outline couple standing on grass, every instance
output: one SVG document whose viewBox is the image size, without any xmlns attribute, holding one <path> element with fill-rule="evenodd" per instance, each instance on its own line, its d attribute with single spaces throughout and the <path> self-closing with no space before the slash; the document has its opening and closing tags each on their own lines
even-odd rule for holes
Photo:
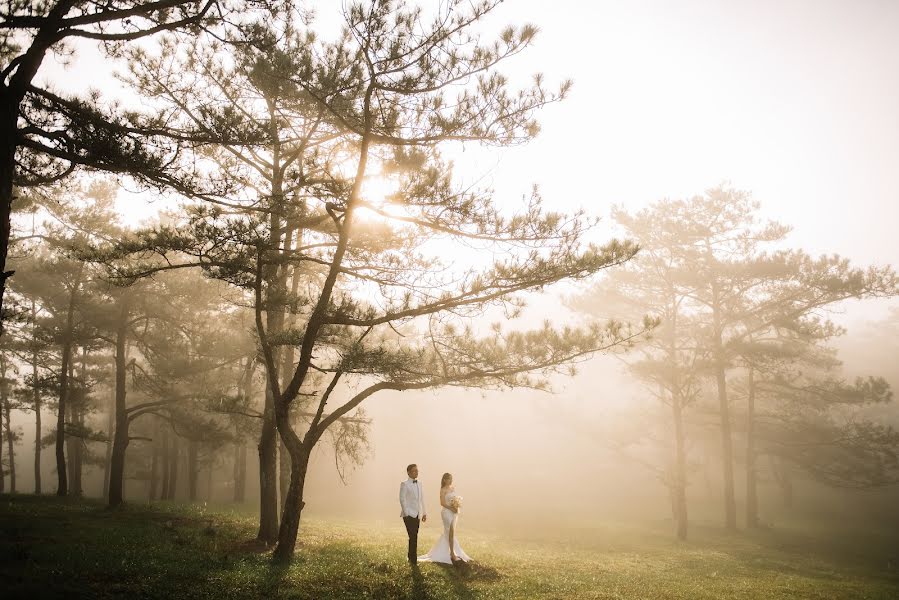
<svg viewBox="0 0 899 600">
<path fill-rule="evenodd" d="M 408 479 L 401 483 L 399 493 L 402 517 L 409 537 L 408 550 L 408 559 L 411 565 L 416 565 L 418 561 L 427 562 L 436 562 L 455 565 L 459 562 L 467 562 L 472 559 L 462 550 L 456 535 L 456 530 L 462 498 L 456 494 L 453 485 L 453 476 L 445 472 L 441 479 L 441 486 L 439 494 L 443 527 L 443 533 L 428 553 L 417 557 L 417 542 L 420 523 L 427 521 L 422 485 L 418 478 L 419 472 L 416 464 L 410 464 L 407 468 Z"/>
</svg>

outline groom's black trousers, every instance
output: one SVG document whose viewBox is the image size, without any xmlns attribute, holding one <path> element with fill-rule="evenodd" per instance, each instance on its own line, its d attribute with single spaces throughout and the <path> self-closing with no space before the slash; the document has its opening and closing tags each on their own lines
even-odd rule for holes
<svg viewBox="0 0 899 600">
<path fill-rule="evenodd" d="M 404 516 L 403 519 L 409 538 L 408 547 L 408 559 L 411 564 L 417 564 L 417 541 L 420 522 L 419 517 Z"/>
</svg>

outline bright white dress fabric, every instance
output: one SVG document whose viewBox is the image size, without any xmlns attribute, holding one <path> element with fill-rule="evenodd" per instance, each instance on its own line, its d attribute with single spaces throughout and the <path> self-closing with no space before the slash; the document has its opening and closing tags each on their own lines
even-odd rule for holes
<svg viewBox="0 0 899 600">
<path fill-rule="evenodd" d="M 452 527 L 454 531 L 454 550 L 457 558 L 468 563 L 471 559 L 464 551 L 460 545 L 458 527 L 459 514 L 452 511 L 446 508 L 442 508 L 441 512 L 441 516 L 443 524 L 443 533 L 427 554 L 418 557 L 418 562 L 434 562 L 448 564 L 452 564 L 451 555 L 449 547 L 449 532 Z M 452 498 L 457 495 L 453 490 L 446 493 L 444 500 L 444 504 L 449 504 Z"/>
</svg>

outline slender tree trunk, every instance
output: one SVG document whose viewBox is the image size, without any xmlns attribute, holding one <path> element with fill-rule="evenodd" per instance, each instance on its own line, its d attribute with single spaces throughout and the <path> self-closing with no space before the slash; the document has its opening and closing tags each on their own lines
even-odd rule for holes
<svg viewBox="0 0 899 600">
<path fill-rule="evenodd" d="M 234 456 L 232 473 L 233 495 L 233 502 L 238 502 L 239 473 L 240 459 L 240 444 L 235 442 L 234 449 Z"/>
<path fill-rule="evenodd" d="M 238 442 L 235 446 L 235 453 L 233 474 L 234 488 L 233 502 L 237 503 L 243 503 L 245 499 L 246 454 L 246 446 L 242 443 Z"/>
<path fill-rule="evenodd" d="M 9 396 L 9 382 L 7 379 L 8 362 L 4 356 L 0 360 L 0 410 L 2 410 L 2 414 L 0 414 L 0 428 L 4 428 L 3 417 L 5 417 L 5 436 L 7 444 L 7 448 L 10 482 L 10 493 L 16 493 L 16 484 L 15 455 L 14 446 L 14 437 L 11 425 L 11 404 Z M 0 479 L 2 479 L 2 469 L 0 469 Z"/>
<path fill-rule="evenodd" d="M 75 497 L 81 497 L 80 483 L 77 471 L 79 462 L 79 445 L 80 439 L 78 429 L 78 413 L 80 402 L 80 386 L 77 382 L 74 371 L 74 359 L 69 364 L 69 396 L 67 401 L 69 422 L 75 430 L 76 435 L 66 435 L 66 453 L 68 457 L 67 465 L 68 473 L 69 495 Z"/>
<path fill-rule="evenodd" d="M 170 467 L 169 444 L 169 435 L 167 427 L 162 430 L 162 472 L 161 481 L 162 487 L 160 497 L 161 500 L 169 500 L 169 473 Z"/>
<path fill-rule="evenodd" d="M 271 169 L 271 197 L 270 228 L 268 246 L 263 255 L 267 262 L 264 269 L 264 279 L 266 284 L 264 305 L 258 302 L 254 310 L 265 312 L 268 335 L 275 335 L 283 330 L 286 290 L 287 264 L 279 266 L 282 244 L 288 242 L 289 234 L 285 236 L 284 221 L 284 197 L 281 164 L 281 150 L 277 135 L 278 129 L 277 122 L 279 118 L 274 101 L 268 100 L 267 104 L 269 112 L 271 130 L 273 134 Z M 272 389 L 271 378 L 278 379 L 280 350 L 273 350 L 274 362 L 266 365 L 266 385 L 265 406 L 259 450 L 260 462 L 260 523 L 258 539 L 268 544 L 276 543 L 279 535 L 278 456 L 278 435 L 275 412 L 277 399 Z"/>
<path fill-rule="evenodd" d="M 178 476 L 178 467 L 180 458 L 179 439 L 178 435 L 174 434 L 172 438 L 171 453 L 171 459 L 169 473 L 169 499 L 174 500 L 176 496 Z"/>
<path fill-rule="evenodd" d="M 287 493 L 290 484 L 291 468 L 291 458 L 286 446 L 282 439 L 279 449 L 280 479 L 279 477 L 280 509 L 282 514 L 286 503 Z M 279 350 L 281 357 L 280 373 L 281 377 L 281 389 L 283 390 L 287 385 L 293 372 L 293 346 L 287 345 Z M 294 230 L 288 226 L 285 236 L 284 247 L 287 252 L 291 251 L 293 246 Z M 295 265 L 290 271 L 291 279 L 291 294 L 295 297 L 298 287 L 298 279 Z M 280 276 L 280 284 L 286 292 L 287 288 L 287 266 Z M 282 318 L 283 322 L 282 328 L 290 327 L 292 323 L 291 317 L 285 314 Z"/>
<path fill-rule="evenodd" d="M 130 421 L 126 406 L 127 326 L 129 310 L 127 299 L 123 297 L 120 301 L 120 308 L 119 322 L 116 334 L 115 363 L 115 428 L 110 465 L 110 478 L 108 502 L 110 507 L 115 507 L 121 504 L 124 498 L 124 476 L 126 452 L 129 442 L 129 431 Z"/>
<path fill-rule="evenodd" d="M 274 421 L 274 407 L 270 387 L 266 384 L 265 406 L 260 440 L 258 448 L 259 452 L 260 500 L 260 521 L 257 539 L 271 545 L 276 542 L 278 536 L 277 451 L 277 434 Z"/>
<path fill-rule="evenodd" d="M 191 439 L 188 445 L 188 470 L 189 498 L 190 502 L 195 502 L 197 498 L 198 466 L 198 441 Z"/>
<path fill-rule="evenodd" d="M 244 503 L 246 498 L 247 464 L 247 447 L 245 444 L 241 444 L 240 451 L 240 469 L 238 481 L 239 485 L 238 484 L 237 501 L 240 503 Z"/>
<path fill-rule="evenodd" d="M 207 471 L 206 492 L 206 498 L 207 502 L 211 503 L 213 498 L 213 471 L 214 471 L 212 463 L 209 463 Z"/>
<path fill-rule="evenodd" d="M 722 453 L 722 457 L 724 488 L 725 528 L 731 531 L 736 530 L 737 526 L 736 519 L 736 504 L 734 480 L 733 455 L 732 435 L 726 386 L 725 372 L 723 366 L 719 365 L 716 368 L 716 379 L 721 417 Z"/>
<path fill-rule="evenodd" d="M 152 445 L 152 450 L 148 499 L 151 501 L 156 500 L 158 485 L 159 442 L 160 428 L 158 421 L 154 425 L 154 429 Z"/>
<path fill-rule="evenodd" d="M 2 423 L 0 423 L 0 493 L 5 492 L 5 471 L 3 467 L 3 430 Z"/>
<path fill-rule="evenodd" d="M 65 426 L 66 404 L 68 393 L 68 374 L 71 349 L 71 343 L 67 340 L 64 344 L 62 350 L 62 362 L 60 376 L 60 389 L 57 416 L 56 442 L 55 449 L 58 483 L 57 496 L 66 496 L 68 492 L 67 468 L 65 454 Z"/>
<path fill-rule="evenodd" d="M 78 384 L 76 397 L 78 401 L 73 404 L 73 420 L 77 425 L 81 435 L 75 439 L 74 458 L 74 481 L 73 486 L 76 497 L 82 497 L 84 493 L 83 486 L 83 465 L 84 455 L 87 449 L 87 442 L 84 437 L 87 384 L 87 348 L 82 346 L 81 359 L 80 380 Z M 70 378 L 75 381 L 74 375 Z"/>
<path fill-rule="evenodd" d="M 756 389 L 754 377 L 754 369 L 750 367 L 748 373 L 747 416 L 746 478 L 746 519 L 747 527 L 755 528 L 759 526 L 758 509 L 757 484 L 755 426 L 754 418 L 755 408 L 755 397 Z"/>
<path fill-rule="evenodd" d="M 65 442 L 67 460 L 66 464 L 67 468 L 67 476 L 69 487 L 69 495 L 73 496 L 77 496 L 77 488 L 75 484 L 75 468 L 76 456 L 75 443 L 77 439 L 74 435 L 67 435 Z M 71 404 L 71 392 L 67 420 L 74 428 L 75 420 Z M 71 380 L 71 372 L 70 374 L 70 382 Z"/>
<path fill-rule="evenodd" d="M 83 271 L 83 262 L 76 276 L 76 280 L 70 293 L 62 350 L 62 361 L 60 373 L 60 388 L 57 415 L 56 445 L 55 449 L 58 483 L 57 496 L 66 496 L 68 492 L 68 484 L 65 451 L 65 420 L 69 390 L 69 370 L 71 362 L 74 331 L 74 314 L 76 302 L 81 283 L 81 278 Z M 5 245 L 3 250 L 5 254 Z"/>
<path fill-rule="evenodd" d="M 283 514 L 283 511 L 286 500 L 290 480 L 291 468 L 290 464 L 291 460 L 285 444 L 282 439 L 278 449 L 279 477 L 279 514 Z"/>
<path fill-rule="evenodd" d="M 115 416 L 116 390 L 114 386 L 109 401 L 107 419 L 107 438 L 105 446 L 106 447 L 103 491 L 103 498 L 108 498 L 109 494 L 111 467 L 112 450 L 113 444 L 115 425 Z"/>
<path fill-rule="evenodd" d="M 38 370 L 38 348 L 36 334 L 36 306 L 34 300 L 31 301 L 32 323 L 32 347 L 31 362 L 33 383 L 32 392 L 32 398 L 35 414 L 35 436 L 34 459 L 34 493 L 38 495 L 42 494 L 41 469 L 41 440 L 42 434 L 41 411 L 41 399 L 39 387 Z"/>
<path fill-rule="evenodd" d="M 726 365 L 726 359 L 722 339 L 722 329 L 717 288 L 713 288 L 714 353 L 715 371 L 721 423 L 722 449 L 723 481 L 724 489 L 725 529 L 732 532 L 737 529 L 735 488 L 734 484 L 733 445 L 725 369 Z"/>
<path fill-rule="evenodd" d="M 8 397 L 4 399 L 4 406 L 7 448 L 9 467 L 10 484 L 9 489 L 10 493 L 16 493 L 17 489 L 16 482 L 16 471 L 14 445 L 14 437 L 11 425 L 11 409 Z"/>
<path fill-rule="evenodd" d="M 680 399 L 675 393 L 672 398 L 672 414 L 674 423 L 675 443 L 675 479 L 673 485 L 674 508 L 677 538 L 682 541 L 687 539 L 688 525 L 688 519 L 686 493 L 687 480 L 686 465 L 686 454 L 682 404 Z"/>
</svg>

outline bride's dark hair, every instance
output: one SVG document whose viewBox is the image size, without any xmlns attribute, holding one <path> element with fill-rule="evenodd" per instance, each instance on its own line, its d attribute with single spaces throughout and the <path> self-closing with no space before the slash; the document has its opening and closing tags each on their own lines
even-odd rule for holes
<svg viewBox="0 0 899 600">
<path fill-rule="evenodd" d="M 451 473 L 444 473 L 441 479 L 441 488 L 445 487 L 452 478 L 452 477 Z"/>
</svg>

